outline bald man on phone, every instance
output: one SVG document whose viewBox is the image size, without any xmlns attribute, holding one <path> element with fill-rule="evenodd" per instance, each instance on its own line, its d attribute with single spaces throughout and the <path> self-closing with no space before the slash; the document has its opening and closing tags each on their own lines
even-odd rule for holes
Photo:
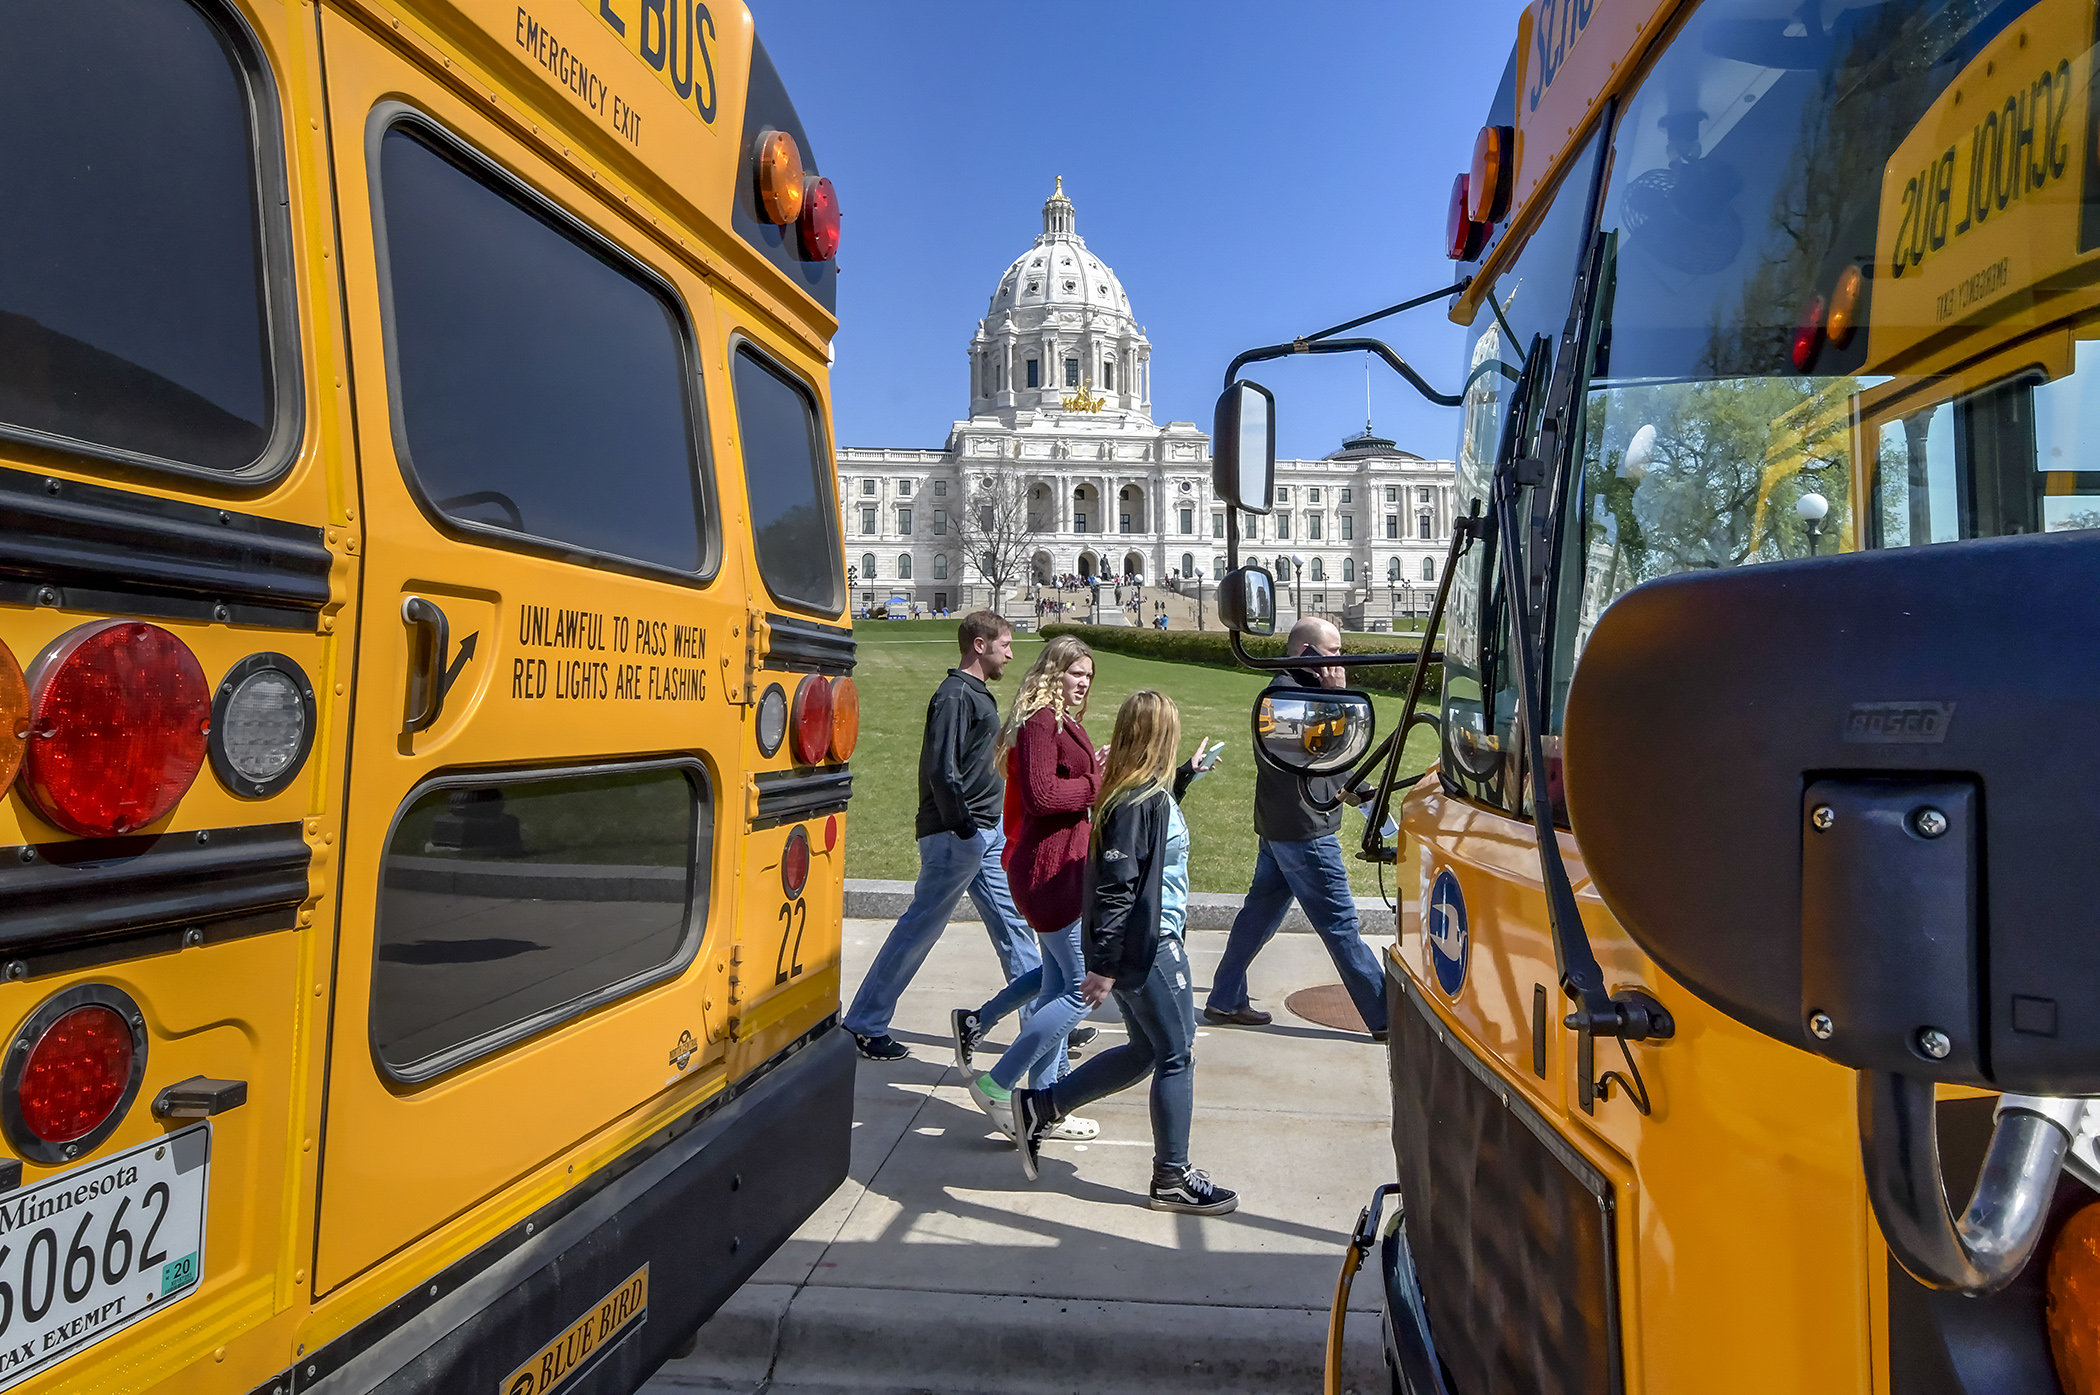
<svg viewBox="0 0 2100 1395">
<path fill-rule="evenodd" d="M 1256 870 L 1213 980 L 1204 1015 L 1213 1024 L 1263 1026 L 1273 1017 L 1251 1005 L 1247 975 L 1253 960 L 1278 929 L 1295 898 L 1324 943 L 1373 1040 L 1383 1041 L 1387 1031 L 1387 1012 L 1379 963 L 1363 939 L 1337 835 L 1343 817 L 1339 806 L 1324 810 L 1313 806 L 1313 796 L 1326 804 L 1342 794 L 1342 776 L 1306 779 L 1258 763 L 1254 824 L 1260 840 Z M 1326 619 L 1308 617 L 1295 623 L 1286 640 L 1286 655 L 1314 659 L 1341 653 L 1340 631 Z M 1308 663 L 1276 675 L 1271 686 L 1342 688 L 1347 682 L 1343 666 Z"/>
</svg>

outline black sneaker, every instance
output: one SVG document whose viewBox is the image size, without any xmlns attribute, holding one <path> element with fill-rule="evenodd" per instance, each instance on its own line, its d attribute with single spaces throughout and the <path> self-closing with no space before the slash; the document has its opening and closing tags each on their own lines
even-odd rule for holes
<svg viewBox="0 0 2100 1395">
<path fill-rule="evenodd" d="M 1215 1186 L 1204 1171 L 1191 1167 L 1175 1169 L 1155 1167 L 1149 1198 L 1150 1209 L 1204 1215 L 1226 1214 L 1237 1208 L 1237 1193 Z"/>
<path fill-rule="evenodd" d="M 909 1058 L 910 1053 L 906 1046 L 887 1033 L 872 1036 L 852 1033 L 860 1056 L 868 1060 L 886 1062 Z"/>
<path fill-rule="evenodd" d="M 1099 1028 L 1089 1025 L 1084 1025 L 1073 1028 L 1068 1037 L 1068 1048 L 1080 1048 L 1089 1044 L 1099 1036 Z"/>
<path fill-rule="evenodd" d="M 1043 1135 L 1055 1121 L 1050 1115 L 1044 1090 L 1015 1089 L 1010 1096 L 1014 1117 L 1014 1136 L 1019 1147 L 1024 1172 L 1031 1183 L 1039 1178 L 1038 1155 Z"/>
<path fill-rule="evenodd" d="M 982 1043 L 985 1033 L 976 1011 L 971 1009 L 956 1009 L 951 1012 L 951 1028 L 956 1050 L 957 1068 L 966 1075 L 973 1074 L 974 1051 Z"/>
</svg>

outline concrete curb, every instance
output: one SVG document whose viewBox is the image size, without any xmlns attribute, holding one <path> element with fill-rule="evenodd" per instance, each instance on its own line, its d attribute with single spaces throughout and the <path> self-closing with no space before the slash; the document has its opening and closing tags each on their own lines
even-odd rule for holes
<svg viewBox="0 0 2100 1395">
<path fill-rule="evenodd" d="M 902 915 L 912 899 L 912 881 L 848 878 L 845 884 L 845 917 L 893 921 Z M 1230 931 L 1244 899 L 1239 895 L 1215 893 L 1190 893 L 1187 927 L 1194 930 Z M 1365 932 L 1383 935 L 1391 931 L 1393 913 L 1375 897 L 1355 897 L 1359 918 Z M 1313 927 L 1294 901 L 1280 929 L 1285 932 L 1312 933 Z M 973 902 L 966 895 L 951 913 L 951 921 L 977 922 L 981 918 Z"/>
<path fill-rule="evenodd" d="M 655 1380 L 677 1388 L 726 1392 L 834 1391 L 865 1395 L 911 1395 L 915 1392 L 999 1392 L 1003 1395 L 1092 1395 L 1096 1392 L 1200 1391 L 1226 1395 L 1318 1390 L 1322 1383 L 1327 1313 L 1317 1310 L 1209 1306 L 751 1283 L 738 1292 L 698 1334 L 695 1353 L 660 1367 Z M 1352 1312 L 1344 1353 L 1344 1388 L 1367 1393 L 1386 1389 L 1378 1320 Z"/>
</svg>

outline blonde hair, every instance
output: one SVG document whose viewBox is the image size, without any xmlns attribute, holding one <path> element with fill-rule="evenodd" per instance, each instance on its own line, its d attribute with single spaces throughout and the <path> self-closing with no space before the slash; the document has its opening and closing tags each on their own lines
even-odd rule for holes
<svg viewBox="0 0 2100 1395">
<path fill-rule="evenodd" d="M 1098 845 L 1100 830 L 1114 808 L 1123 803 L 1145 796 L 1164 785 L 1172 770 L 1180 739 L 1180 716 L 1174 703 L 1163 693 L 1150 689 L 1137 691 L 1124 701 L 1118 713 L 1093 822 L 1093 838 Z"/>
<path fill-rule="evenodd" d="M 1092 651 L 1084 641 L 1073 635 L 1060 635 L 1048 641 L 1023 675 L 998 742 L 997 757 L 1002 758 L 1016 746 L 1020 727 L 1037 711 L 1050 707 L 1060 723 L 1067 717 L 1077 720 L 1084 714 L 1084 703 L 1078 712 L 1065 711 L 1062 682 L 1063 676 L 1081 660 L 1092 662 Z"/>
</svg>

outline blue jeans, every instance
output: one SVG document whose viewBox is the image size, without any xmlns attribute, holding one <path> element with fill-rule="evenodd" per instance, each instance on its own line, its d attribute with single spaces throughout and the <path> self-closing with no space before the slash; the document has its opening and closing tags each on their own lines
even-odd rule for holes
<svg viewBox="0 0 2100 1395">
<path fill-rule="evenodd" d="M 1361 1018 L 1372 1033 L 1386 1031 L 1388 1023 L 1383 980 L 1376 958 L 1361 939 L 1358 918 L 1338 842 L 1333 835 L 1302 842 L 1261 841 L 1253 881 L 1233 925 L 1206 1006 L 1224 1013 L 1249 1006 L 1247 972 L 1256 954 L 1276 933 L 1295 897 L 1324 943 Z"/>
<path fill-rule="evenodd" d="M 1064 1074 L 1068 1034 L 1089 1011 L 1079 992 L 1084 973 L 1080 937 L 1080 922 L 1076 921 L 1062 931 L 1038 935 L 1043 958 L 1039 987 L 1030 1016 L 1018 1037 L 988 1073 L 1001 1088 L 1011 1090 L 1024 1072 L 1028 1072 L 1032 1088 L 1042 1088 Z"/>
<path fill-rule="evenodd" d="M 1050 1116 L 1061 1118 L 1093 1101 L 1128 1088 L 1151 1074 L 1150 1107 L 1156 1166 L 1186 1166 L 1193 1104 L 1193 1045 L 1196 1029 L 1191 973 L 1181 940 L 1162 934 L 1152 968 L 1140 988 L 1113 992 L 1128 1033 L 1127 1043 L 1095 1055 L 1049 1088 Z"/>
<path fill-rule="evenodd" d="M 1034 935 L 1012 902 L 1000 856 L 1006 839 L 996 825 L 968 837 L 943 832 L 918 839 L 921 863 L 912 902 L 879 949 L 842 1023 L 857 1036 L 881 1036 L 888 1032 L 899 998 L 924 961 L 965 890 L 978 909 L 1009 982 L 1039 968 L 1041 960 Z"/>
</svg>

